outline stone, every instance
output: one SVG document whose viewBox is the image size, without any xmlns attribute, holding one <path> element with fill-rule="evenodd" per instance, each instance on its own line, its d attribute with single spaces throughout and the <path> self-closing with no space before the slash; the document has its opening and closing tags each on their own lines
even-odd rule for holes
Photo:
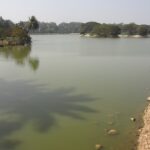
<svg viewBox="0 0 150 150">
<path fill-rule="evenodd" d="M 129 119 L 134 122 L 136 121 L 136 118 L 132 117 Z"/>
<path fill-rule="evenodd" d="M 147 101 L 150 101 L 150 97 L 149 98 L 148 96 Z"/>
<path fill-rule="evenodd" d="M 108 135 L 117 135 L 118 134 L 117 130 L 113 129 L 109 130 L 108 130 L 107 134 L 108 132 Z"/>
<path fill-rule="evenodd" d="M 149 120 L 150 116 L 150 103 L 147 108 L 146 106 L 146 110 L 145 108 L 143 119 L 144 123 L 143 125 L 144 125 L 140 130 L 139 134 L 138 143 L 137 150 L 150 150 L 150 118 Z"/>
<path fill-rule="evenodd" d="M 98 144 L 96 144 L 95 147 L 96 150 L 100 150 L 104 147 L 102 145 Z"/>
</svg>

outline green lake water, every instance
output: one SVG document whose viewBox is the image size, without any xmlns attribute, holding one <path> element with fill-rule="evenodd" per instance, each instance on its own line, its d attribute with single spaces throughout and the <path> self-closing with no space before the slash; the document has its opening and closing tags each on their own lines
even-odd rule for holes
<svg viewBox="0 0 150 150">
<path fill-rule="evenodd" d="M 146 104 L 146 99 L 150 94 L 150 38 L 132 39 L 104 39 L 82 38 L 77 35 L 32 35 L 33 42 L 31 48 L 25 47 L 0 48 L 0 150 L 94 150 L 96 144 L 102 144 L 105 150 L 133 150 L 136 143 L 137 135 L 136 131 L 139 127 L 141 116 Z M 112 136 L 108 135 L 107 132 L 110 129 L 116 129 L 119 134 Z M 130 117 L 136 117 L 138 121 L 134 123 L 130 121 Z"/>
</svg>

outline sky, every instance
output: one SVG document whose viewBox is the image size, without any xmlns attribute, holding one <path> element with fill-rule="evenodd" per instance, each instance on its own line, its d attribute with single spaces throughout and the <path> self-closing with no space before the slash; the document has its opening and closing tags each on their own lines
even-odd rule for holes
<svg viewBox="0 0 150 150">
<path fill-rule="evenodd" d="M 102 23 L 129 23 L 134 22 L 138 24 L 150 24 L 150 0 L 0 0 L 0 16 L 1 16 L 5 19 L 9 19 L 15 22 L 19 22 L 21 20 L 23 21 L 28 20 L 29 17 L 33 15 L 40 21 L 49 22 L 54 22 L 58 23 L 63 22 L 73 22 L 71 21 L 81 22 L 96 21 Z"/>
</svg>

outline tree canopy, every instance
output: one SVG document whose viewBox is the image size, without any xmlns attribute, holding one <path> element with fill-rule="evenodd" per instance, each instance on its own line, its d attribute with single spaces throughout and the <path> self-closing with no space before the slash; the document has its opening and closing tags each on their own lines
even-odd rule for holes
<svg viewBox="0 0 150 150">
<path fill-rule="evenodd" d="M 28 25 L 29 23 L 28 27 L 30 31 L 31 29 L 32 31 L 38 29 L 39 28 L 39 24 L 35 16 L 33 16 L 29 18 L 29 22 Z"/>
<path fill-rule="evenodd" d="M 39 25 L 37 20 L 33 15 L 29 20 L 27 24 L 24 24 L 24 22 L 20 22 L 19 24 L 16 24 L 9 20 L 4 20 L 1 16 L 0 19 L 0 35 L 1 45 L 6 44 L 7 45 L 11 44 L 9 45 L 27 44 L 31 43 L 31 39 L 29 35 L 29 30 L 33 30 L 37 29 Z M 4 44 L 3 39 L 6 40 Z"/>
<path fill-rule="evenodd" d="M 34 33 L 57 33 L 61 34 L 76 33 L 80 33 L 80 28 L 82 23 L 78 22 L 74 22 L 66 23 L 64 22 L 57 25 L 55 22 L 45 23 L 47 22 L 39 22 L 39 29 L 34 31 Z"/>
<path fill-rule="evenodd" d="M 89 23 L 85 23 L 81 25 L 80 35 L 81 34 L 85 34 L 96 35 L 98 37 L 117 37 L 121 34 L 124 35 L 133 36 L 131 35 L 135 35 L 148 36 L 146 35 L 150 34 L 150 26 L 146 25 L 138 25 L 134 23 L 126 24 L 102 24 L 94 22 L 87 22 Z"/>
</svg>

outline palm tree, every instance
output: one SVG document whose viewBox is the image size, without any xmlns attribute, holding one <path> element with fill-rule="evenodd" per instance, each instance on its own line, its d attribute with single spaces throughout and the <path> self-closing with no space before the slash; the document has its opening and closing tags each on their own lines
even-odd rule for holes
<svg viewBox="0 0 150 150">
<path fill-rule="evenodd" d="M 28 29 L 32 31 L 32 32 L 37 29 L 39 28 L 39 24 L 35 16 L 33 16 L 29 18 L 29 20 Z"/>
</svg>

